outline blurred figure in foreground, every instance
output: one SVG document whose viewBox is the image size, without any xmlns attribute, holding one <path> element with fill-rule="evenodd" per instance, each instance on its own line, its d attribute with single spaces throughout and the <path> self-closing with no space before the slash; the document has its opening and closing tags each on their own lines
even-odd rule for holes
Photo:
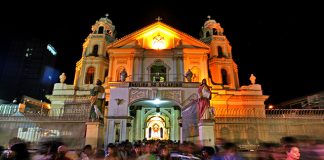
<svg viewBox="0 0 324 160">
<path fill-rule="evenodd" d="M 299 160 L 300 158 L 300 152 L 298 147 L 293 145 L 287 145 L 286 148 L 287 148 L 286 153 L 286 160 Z"/>
</svg>

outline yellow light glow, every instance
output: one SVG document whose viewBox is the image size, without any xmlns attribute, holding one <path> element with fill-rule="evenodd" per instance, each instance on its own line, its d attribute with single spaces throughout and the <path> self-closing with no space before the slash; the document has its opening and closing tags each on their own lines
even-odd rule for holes
<svg viewBox="0 0 324 160">
<path fill-rule="evenodd" d="M 269 105 L 269 109 L 273 109 L 275 107 L 273 105 Z"/>
<path fill-rule="evenodd" d="M 49 104 L 45 105 L 47 106 L 47 109 L 51 109 L 51 105 Z"/>
<path fill-rule="evenodd" d="M 157 36 L 153 37 L 152 44 L 153 49 L 159 49 L 157 50 L 164 49 L 166 48 L 166 43 L 164 37 L 159 34 Z"/>
<path fill-rule="evenodd" d="M 159 25 L 154 28 L 148 30 L 144 33 L 137 37 L 136 39 L 143 42 L 143 46 L 144 48 L 155 49 L 159 50 L 162 49 L 169 49 L 173 47 L 174 47 L 174 39 L 180 39 L 179 36 L 170 29 L 164 26 L 160 25 Z"/>
</svg>

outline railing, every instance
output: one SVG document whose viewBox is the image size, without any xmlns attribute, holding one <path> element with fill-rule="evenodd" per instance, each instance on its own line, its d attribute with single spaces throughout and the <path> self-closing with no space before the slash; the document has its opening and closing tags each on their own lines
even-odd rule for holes
<svg viewBox="0 0 324 160">
<path fill-rule="evenodd" d="M 62 109 L 51 109 L 51 110 L 47 112 L 25 113 L 18 112 L 18 111 L 12 114 L 0 114 L 0 120 L 3 121 L 42 121 L 46 122 L 57 121 L 86 121 L 88 120 L 90 111 L 89 108 L 74 108 L 64 109 L 64 111 L 62 107 Z M 53 113 L 60 113 L 58 114 L 51 114 Z"/>
<path fill-rule="evenodd" d="M 129 87 L 182 87 L 183 82 L 129 82 Z"/>
<path fill-rule="evenodd" d="M 129 79 L 126 79 L 126 81 L 145 81 L 160 82 L 175 81 L 179 81 L 183 82 L 187 81 L 184 75 L 182 74 L 175 74 L 157 73 L 154 73 L 150 74 L 137 74 L 129 75 Z M 193 79 L 194 80 L 195 76 Z"/>
<path fill-rule="evenodd" d="M 269 118 L 318 118 L 323 119 L 324 117 L 324 109 L 267 109 L 266 112 L 266 117 Z"/>
<path fill-rule="evenodd" d="M 18 110 L 18 106 L 19 108 L 18 104 L 1 104 L 0 107 L 0 116 L 11 115 L 17 112 Z"/>
</svg>

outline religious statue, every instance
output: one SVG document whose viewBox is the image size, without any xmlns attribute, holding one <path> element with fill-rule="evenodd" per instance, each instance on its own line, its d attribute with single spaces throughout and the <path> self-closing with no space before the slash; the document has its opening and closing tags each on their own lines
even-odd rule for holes
<svg viewBox="0 0 324 160">
<path fill-rule="evenodd" d="M 201 84 L 198 89 L 198 111 L 199 119 L 211 119 L 213 114 L 212 112 L 213 112 L 210 106 L 211 92 L 210 88 L 207 84 L 206 79 L 203 79 Z"/>
<path fill-rule="evenodd" d="M 97 120 L 102 121 L 103 119 L 103 113 L 105 102 L 105 90 L 102 84 L 101 80 L 98 79 L 96 83 L 96 86 L 90 91 L 91 97 L 90 99 L 91 103 L 90 117 L 89 117 L 92 121 Z"/>
<path fill-rule="evenodd" d="M 186 78 L 188 82 L 191 82 L 192 80 L 193 74 L 191 70 L 189 68 L 185 75 Z"/>
<path fill-rule="evenodd" d="M 256 84 L 255 83 L 256 77 L 252 74 L 251 73 L 250 80 L 252 85 Z"/>
<path fill-rule="evenodd" d="M 66 76 L 64 72 L 59 76 L 60 82 L 60 83 L 64 83 L 65 79 L 66 81 Z"/>
<path fill-rule="evenodd" d="M 158 124 L 154 124 L 153 126 L 152 139 L 159 139 L 161 133 L 160 132 L 160 128 Z"/>
<path fill-rule="evenodd" d="M 128 75 L 125 69 L 123 69 L 120 73 L 120 81 L 124 82 L 128 76 Z"/>
</svg>

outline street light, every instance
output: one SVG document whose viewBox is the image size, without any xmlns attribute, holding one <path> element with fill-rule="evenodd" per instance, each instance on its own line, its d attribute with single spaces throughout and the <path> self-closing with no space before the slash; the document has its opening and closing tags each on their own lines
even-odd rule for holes
<svg viewBox="0 0 324 160">
<path fill-rule="evenodd" d="M 274 109 L 274 106 L 273 105 L 269 105 L 268 108 L 270 109 Z"/>
</svg>

